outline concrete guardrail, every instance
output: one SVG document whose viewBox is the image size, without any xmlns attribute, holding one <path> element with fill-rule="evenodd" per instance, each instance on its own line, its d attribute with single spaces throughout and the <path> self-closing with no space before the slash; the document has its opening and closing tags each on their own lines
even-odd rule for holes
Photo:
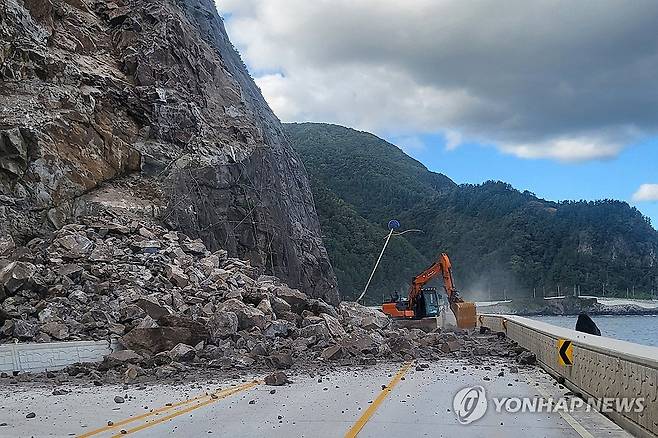
<svg viewBox="0 0 658 438">
<path fill-rule="evenodd" d="M 635 399 L 645 396 L 645 408 L 643 412 L 613 413 L 605 413 L 608 417 L 634 435 L 644 437 L 658 437 L 658 404 L 657 397 L 658 375 L 658 348 L 640 345 L 604 337 L 595 336 L 517 316 L 495 315 L 484 314 L 478 316 L 478 324 L 495 332 L 505 332 L 507 337 L 535 354 L 542 367 L 555 377 L 563 377 L 568 388 L 586 398 L 625 398 Z M 573 363 L 570 367 L 560 364 L 558 344 L 559 340 L 570 340 L 573 346 Z"/>
<path fill-rule="evenodd" d="M 71 342 L 0 344 L 0 372 L 10 373 L 14 371 L 25 372 L 38 372 L 59 370 L 75 363 L 88 362 L 97 362 L 102 361 L 104 356 L 117 349 L 116 341 L 73 341 Z"/>
</svg>

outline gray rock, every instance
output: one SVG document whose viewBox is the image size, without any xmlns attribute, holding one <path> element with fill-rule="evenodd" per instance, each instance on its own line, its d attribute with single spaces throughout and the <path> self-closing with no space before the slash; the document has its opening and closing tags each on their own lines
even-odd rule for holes
<svg viewBox="0 0 658 438">
<path fill-rule="evenodd" d="M 164 306 L 160 305 L 155 299 L 140 298 L 133 303 L 142 309 L 149 316 L 155 320 L 157 320 L 167 315 L 171 314 L 170 310 Z"/>
<path fill-rule="evenodd" d="M 170 264 L 165 267 L 165 271 L 167 279 L 173 284 L 177 286 L 182 288 L 186 286 L 189 282 L 189 276 L 185 274 L 185 273 L 181 267 L 174 265 Z"/>
<path fill-rule="evenodd" d="M 131 349 L 142 355 L 154 355 L 160 352 L 170 350 L 179 344 L 196 345 L 197 343 L 206 339 L 198 333 L 191 329 L 186 327 L 159 327 L 145 329 L 137 328 L 133 329 L 121 338 L 121 342 L 126 348 Z"/>
<path fill-rule="evenodd" d="M 136 240 L 131 243 L 131 248 L 134 251 L 143 253 L 148 254 L 152 254 L 156 253 L 161 249 L 161 245 L 159 241 L 143 239 L 144 240 Z"/>
<path fill-rule="evenodd" d="M 407 352 L 413 348 L 412 344 L 405 336 L 401 335 L 395 335 L 387 340 L 387 343 L 393 353 L 402 353 Z"/>
<path fill-rule="evenodd" d="M 526 365 L 534 365 L 537 363 L 537 359 L 535 354 L 529 351 L 523 351 L 522 353 L 518 355 L 516 360 L 519 364 Z"/>
<path fill-rule="evenodd" d="M 239 323 L 237 315 L 233 312 L 225 310 L 216 313 L 209 319 L 207 324 L 210 334 L 210 339 L 215 343 L 221 342 L 221 340 L 237 333 Z"/>
<path fill-rule="evenodd" d="M 314 343 L 320 342 L 327 343 L 331 342 L 333 339 L 325 323 L 319 323 L 304 327 L 299 330 L 299 335 L 305 338 L 313 338 Z"/>
<path fill-rule="evenodd" d="M 308 299 L 308 309 L 314 313 L 318 315 L 323 314 L 327 314 L 337 319 L 339 316 L 337 309 L 333 306 L 324 302 L 323 300 L 319 299 Z"/>
<path fill-rule="evenodd" d="M 317 324 L 324 323 L 324 319 L 320 317 L 316 316 L 308 316 L 304 317 L 301 323 L 301 326 L 304 327 Z"/>
<path fill-rule="evenodd" d="M 262 356 L 267 356 L 269 353 L 264 343 L 260 342 L 259 342 L 252 348 L 249 354 L 251 357 Z"/>
<path fill-rule="evenodd" d="M 109 368 L 128 363 L 136 364 L 142 361 L 143 357 L 132 350 L 119 350 L 113 352 L 106 356 L 105 355 L 104 361 L 107 367 Z"/>
<path fill-rule="evenodd" d="M 11 235 L 8 235 L 4 236 L 0 236 L 0 256 L 7 254 L 11 251 L 16 247 L 15 243 Z"/>
<path fill-rule="evenodd" d="M 34 338 L 37 334 L 39 330 L 38 325 L 22 320 L 14 320 L 13 327 L 13 336 L 20 339 L 27 340 Z"/>
<path fill-rule="evenodd" d="M 377 340 L 364 330 L 355 330 L 342 338 L 341 345 L 348 351 L 355 355 L 359 356 L 363 354 L 378 354 L 380 343 L 384 341 L 383 338 Z"/>
<path fill-rule="evenodd" d="M 219 312 L 228 311 L 233 312 L 237 316 L 240 330 L 248 330 L 254 327 L 257 327 L 261 329 L 265 328 L 267 321 L 263 312 L 236 299 L 231 299 L 223 302 Z"/>
<path fill-rule="evenodd" d="M 183 343 L 179 343 L 173 348 L 168 353 L 172 360 L 178 362 L 186 362 L 191 361 L 195 358 L 196 354 L 196 350 L 191 346 Z"/>
<path fill-rule="evenodd" d="M 273 368 L 280 369 L 287 369 L 291 367 L 293 363 L 292 355 L 288 352 L 277 352 L 269 355 L 266 359 L 267 363 Z"/>
<path fill-rule="evenodd" d="M 454 340 L 448 340 L 450 341 L 443 342 L 440 346 L 440 350 L 445 353 L 450 353 L 459 351 L 461 349 L 461 345 L 458 341 Z"/>
<path fill-rule="evenodd" d="M 257 307 L 257 309 L 261 311 L 265 316 L 270 318 L 273 316 L 275 316 L 273 310 L 270 300 L 267 298 L 263 298 L 259 303 Z"/>
<path fill-rule="evenodd" d="M 278 337 L 287 337 L 291 331 L 295 329 L 294 325 L 288 321 L 284 320 L 275 320 L 268 324 L 266 328 L 263 333 L 266 337 L 272 339 Z"/>
<path fill-rule="evenodd" d="M 345 321 L 353 325 L 368 329 L 384 329 L 389 327 L 390 323 L 390 319 L 384 314 L 378 310 L 372 309 L 353 302 L 341 302 L 339 306 L 339 310 Z"/>
<path fill-rule="evenodd" d="M 336 345 L 325 348 L 321 354 L 322 359 L 327 360 L 339 360 L 344 359 L 350 357 L 350 355 L 345 348 L 339 345 Z"/>
<path fill-rule="evenodd" d="M 270 302 L 274 312 L 277 318 L 281 318 L 285 314 L 291 311 L 291 306 L 286 301 L 278 297 L 274 296 L 270 298 Z"/>
<path fill-rule="evenodd" d="M 339 340 L 346 336 L 346 332 L 338 320 L 338 319 L 326 313 L 321 313 L 321 317 L 328 329 L 330 334 L 335 340 Z"/>
<path fill-rule="evenodd" d="M 300 315 L 302 311 L 308 308 L 308 296 L 305 294 L 295 289 L 285 286 L 279 286 L 274 291 L 275 295 L 286 302 L 291 306 L 291 310 Z"/>
<path fill-rule="evenodd" d="M 66 340 L 69 336 L 69 329 L 65 324 L 56 322 L 49 322 L 41 326 L 41 331 L 47 334 L 51 337 L 58 340 Z"/>
<path fill-rule="evenodd" d="M 7 296 L 12 296 L 27 285 L 36 272 L 36 268 L 33 264 L 24 262 L 12 262 L 0 270 L 0 300 Z"/>
<path fill-rule="evenodd" d="M 90 254 L 94 246 L 92 241 L 82 234 L 75 233 L 73 234 L 66 235 L 55 240 L 55 244 L 59 245 L 64 251 L 63 256 L 70 259 L 78 259 Z"/>
<path fill-rule="evenodd" d="M 245 355 L 239 355 L 237 356 L 232 358 L 231 361 L 231 365 L 236 368 L 243 369 L 249 368 L 250 367 L 255 363 L 255 359 L 252 357 Z"/>
<path fill-rule="evenodd" d="M 207 250 L 206 246 L 204 244 L 199 238 L 195 240 L 189 240 L 181 243 L 180 246 L 185 252 L 197 255 L 204 255 Z"/>
<path fill-rule="evenodd" d="M 266 385 L 275 386 L 282 386 L 290 382 L 285 372 L 281 371 L 276 372 L 266 376 L 264 380 Z"/>
</svg>

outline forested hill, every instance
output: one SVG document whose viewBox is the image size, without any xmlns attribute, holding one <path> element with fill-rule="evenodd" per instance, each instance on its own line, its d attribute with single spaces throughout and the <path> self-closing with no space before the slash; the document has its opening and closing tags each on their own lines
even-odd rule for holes
<svg viewBox="0 0 658 438">
<path fill-rule="evenodd" d="M 405 292 L 411 277 L 426 267 L 440 251 L 447 251 L 453 260 L 456 282 L 465 295 L 480 299 L 538 295 L 556 295 L 559 286 L 561 294 L 572 293 L 575 286 L 583 294 L 601 295 L 605 286 L 606 295 L 626 296 L 627 288 L 638 296 L 658 289 L 658 233 L 641 213 L 624 202 L 614 200 L 553 202 L 541 199 L 529 192 L 520 192 L 506 183 L 490 181 L 480 185 L 457 185 L 445 175 L 429 171 L 425 166 L 405 154 L 397 147 L 371 134 L 335 125 L 303 123 L 284 125 L 294 147 L 300 155 L 309 174 L 326 246 L 336 272 L 343 298 L 354 298 L 362 290 L 387 233 L 386 224 L 390 218 L 399 219 L 405 229 L 420 229 L 423 233 L 410 233 L 394 238 L 373 281 L 368 297 L 374 303 L 396 291 Z"/>
</svg>

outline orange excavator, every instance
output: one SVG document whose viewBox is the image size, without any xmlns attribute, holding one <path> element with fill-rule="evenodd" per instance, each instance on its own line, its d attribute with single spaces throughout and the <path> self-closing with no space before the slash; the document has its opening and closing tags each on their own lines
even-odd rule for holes
<svg viewBox="0 0 658 438">
<path fill-rule="evenodd" d="M 454 285 L 451 262 L 447 254 L 443 253 L 438 257 L 438 260 L 420 274 L 413 278 L 407 298 L 394 298 L 382 304 L 382 309 L 384 313 L 394 318 L 418 319 L 437 316 L 439 310 L 438 299 L 436 288 L 424 288 L 427 283 L 438 275 L 442 274 L 444 287 L 450 308 L 455 316 L 458 328 L 474 328 L 476 324 L 476 308 L 474 303 L 464 301 L 460 296 Z"/>
</svg>

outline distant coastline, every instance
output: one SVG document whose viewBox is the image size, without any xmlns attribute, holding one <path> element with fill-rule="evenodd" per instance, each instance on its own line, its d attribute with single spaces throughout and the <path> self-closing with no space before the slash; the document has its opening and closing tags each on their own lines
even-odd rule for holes
<svg viewBox="0 0 658 438">
<path fill-rule="evenodd" d="M 588 297 L 559 297 L 547 299 L 522 299 L 494 302 L 488 302 L 476 303 L 479 313 L 506 314 L 524 316 L 544 316 L 577 315 L 581 313 L 587 313 L 591 315 L 658 315 L 658 300 L 640 300 Z"/>
</svg>

